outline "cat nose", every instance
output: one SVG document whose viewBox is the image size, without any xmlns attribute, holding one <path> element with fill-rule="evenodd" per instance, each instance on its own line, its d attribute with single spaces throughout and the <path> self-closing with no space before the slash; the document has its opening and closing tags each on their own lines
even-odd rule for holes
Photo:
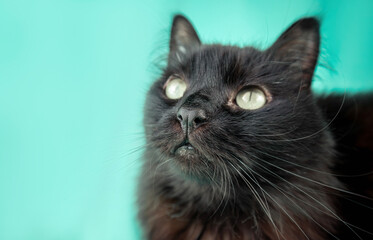
<svg viewBox="0 0 373 240">
<path fill-rule="evenodd" d="M 182 128 L 186 134 L 188 134 L 202 125 L 207 122 L 206 112 L 202 109 L 190 109 L 182 107 L 178 110 L 177 115 L 177 119 L 178 119 L 180 123 Z"/>
</svg>

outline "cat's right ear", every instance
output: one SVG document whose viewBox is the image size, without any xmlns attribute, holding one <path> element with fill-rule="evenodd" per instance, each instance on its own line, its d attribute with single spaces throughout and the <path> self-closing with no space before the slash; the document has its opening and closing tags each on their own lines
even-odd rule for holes
<svg viewBox="0 0 373 240">
<path fill-rule="evenodd" d="M 169 56 L 176 56 L 179 60 L 186 54 L 194 49 L 198 48 L 201 44 L 198 36 L 192 25 L 184 16 L 180 15 L 176 15 L 173 20 L 171 32 L 170 43 L 170 52 Z"/>
<path fill-rule="evenodd" d="M 302 75 L 303 85 L 308 88 L 311 84 L 312 77 L 316 66 L 319 53 L 320 37 L 320 24 L 318 19 L 314 18 L 304 18 L 299 20 L 289 27 L 268 50 L 273 53 L 275 60 L 280 62 L 287 63 L 299 70 Z"/>
</svg>

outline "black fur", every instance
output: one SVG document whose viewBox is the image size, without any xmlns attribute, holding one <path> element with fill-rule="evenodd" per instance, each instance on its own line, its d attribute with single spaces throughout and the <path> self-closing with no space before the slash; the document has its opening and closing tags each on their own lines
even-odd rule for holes
<svg viewBox="0 0 373 240">
<path fill-rule="evenodd" d="M 144 156 L 145 160 L 139 186 L 139 215 L 146 239 L 284 239 L 288 240 L 313 239 L 359 239 L 357 234 L 372 240 L 372 235 L 363 232 L 350 225 L 345 216 L 353 218 L 353 213 L 344 215 L 344 198 L 353 197 L 360 201 L 360 196 L 348 193 L 356 183 L 349 183 L 341 176 L 347 160 L 359 155 L 352 151 L 349 156 L 344 149 L 349 140 L 341 142 L 333 130 L 346 131 L 337 124 L 343 125 L 347 118 L 335 118 L 341 98 L 317 98 L 310 89 L 311 82 L 319 51 L 319 21 L 313 18 L 303 18 L 289 27 L 269 49 L 263 51 L 250 47 L 243 48 L 219 45 L 202 45 L 190 22 L 178 14 L 174 19 L 171 35 L 168 64 L 162 75 L 152 86 L 147 96 L 144 119 L 147 147 Z M 267 104 L 259 109 L 250 111 L 239 108 L 234 100 L 239 89 L 256 85 L 267 93 Z M 204 111 L 204 123 L 186 135 L 176 115 L 182 108 Z M 168 100 L 164 92 L 164 86 L 170 76 L 178 76 L 187 82 L 186 94 L 179 100 Z M 196 153 L 182 157 L 175 154 L 175 149 L 187 140 L 193 145 Z M 371 165 L 372 149 L 367 149 L 368 153 L 363 160 Z M 368 223 L 361 227 L 370 232 L 372 225 Z M 364 204 L 373 205 L 367 198 Z M 363 190 L 356 193 L 368 195 Z M 372 134 L 366 138 L 372 140 Z M 355 225 L 360 223 L 352 219 Z"/>
</svg>

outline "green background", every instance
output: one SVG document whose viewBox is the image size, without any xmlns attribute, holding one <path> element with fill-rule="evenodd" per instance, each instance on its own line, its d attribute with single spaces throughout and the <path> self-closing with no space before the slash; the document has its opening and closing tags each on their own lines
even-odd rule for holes
<svg viewBox="0 0 373 240">
<path fill-rule="evenodd" d="M 250 44 L 263 48 L 269 46 L 280 33 L 295 20 L 303 16 L 316 15 L 323 19 L 321 67 L 318 67 L 313 87 L 320 92 L 340 91 L 354 92 L 373 90 L 373 1 L 307 1 L 303 0 L 283 1 L 243 1 L 170 1 L 163 0 L 153 1 L 78 0 L 65 1 L 39 0 L 19 1 L 15 0 L 0 0 L 0 239 L 70 240 L 79 239 L 99 240 L 140 239 L 140 234 L 136 220 L 135 200 L 136 178 L 139 169 L 141 153 L 144 144 L 142 134 L 142 110 L 146 91 L 159 72 L 155 66 L 159 64 L 160 57 L 167 53 L 169 30 L 173 13 L 184 13 L 192 20 L 203 41 L 228 43 L 241 45 Z"/>
</svg>

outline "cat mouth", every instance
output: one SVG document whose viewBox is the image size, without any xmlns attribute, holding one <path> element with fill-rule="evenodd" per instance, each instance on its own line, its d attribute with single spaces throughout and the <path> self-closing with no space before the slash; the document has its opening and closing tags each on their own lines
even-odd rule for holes
<svg viewBox="0 0 373 240">
<path fill-rule="evenodd" d="M 195 147 L 190 143 L 188 139 L 184 139 L 182 143 L 178 144 L 173 150 L 173 154 L 176 156 L 183 157 L 187 157 L 192 155 L 196 155 L 197 153 Z"/>
<path fill-rule="evenodd" d="M 205 177 L 202 173 L 202 176 L 200 170 L 201 172 L 204 168 L 207 172 L 209 167 L 207 163 L 208 161 L 204 155 L 200 151 L 198 147 L 199 146 L 194 143 L 189 142 L 187 136 L 183 141 L 175 146 L 172 151 L 171 154 L 174 160 L 170 166 L 174 166 L 177 171 L 180 171 L 187 176 L 191 176 L 205 179 L 206 175 Z M 195 170 L 198 169 L 198 171 Z"/>
</svg>

